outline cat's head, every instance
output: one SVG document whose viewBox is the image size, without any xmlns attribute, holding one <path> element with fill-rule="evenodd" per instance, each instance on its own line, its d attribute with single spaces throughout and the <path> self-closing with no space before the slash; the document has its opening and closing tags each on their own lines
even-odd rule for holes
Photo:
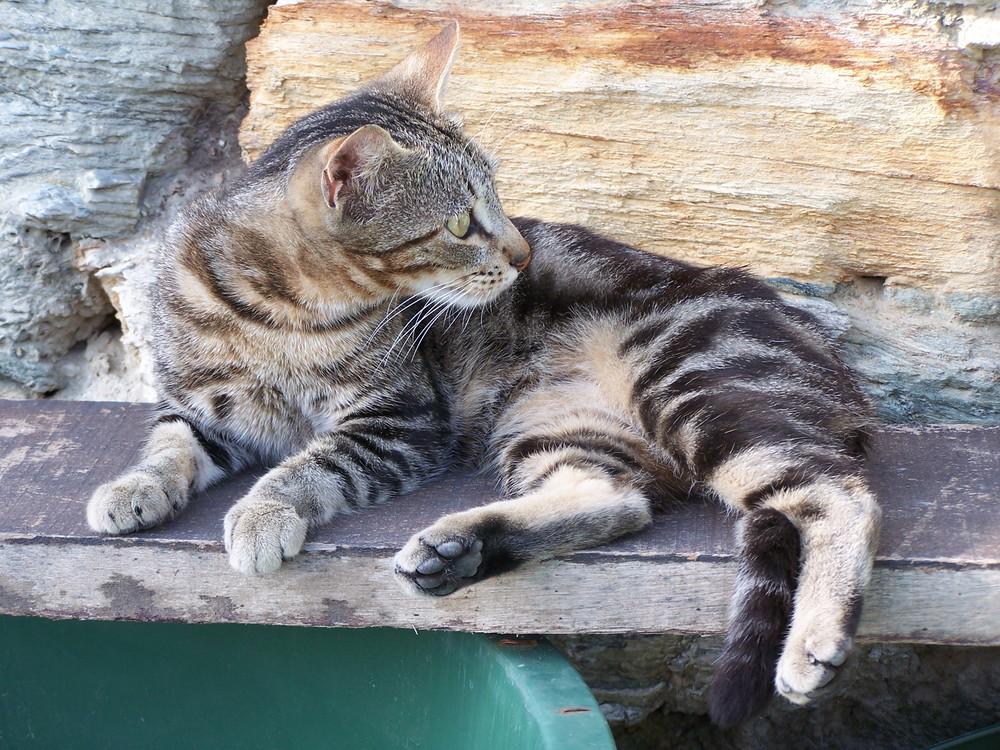
<svg viewBox="0 0 1000 750">
<path fill-rule="evenodd" d="M 292 125 L 253 167 L 261 175 L 278 170 L 285 174 L 289 202 L 301 227 L 312 239 L 334 243 L 384 294 L 418 294 L 458 306 L 475 306 L 490 301 L 511 284 L 530 259 L 529 246 L 504 213 L 494 185 L 495 161 L 463 132 L 457 120 L 441 111 L 440 100 L 458 43 L 458 28 L 454 21 L 423 47 L 417 49 L 385 75 L 351 95 L 312 114 Z"/>
</svg>

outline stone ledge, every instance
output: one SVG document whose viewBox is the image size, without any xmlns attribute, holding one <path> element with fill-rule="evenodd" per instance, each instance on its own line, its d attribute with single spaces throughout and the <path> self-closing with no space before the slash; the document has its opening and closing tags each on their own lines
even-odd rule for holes
<svg viewBox="0 0 1000 750">
<path fill-rule="evenodd" d="M 648 530 L 603 548 L 574 553 L 480 584 L 442 600 L 412 598 L 392 580 L 391 557 L 411 534 L 447 512 L 488 501 L 494 494 L 484 478 L 452 474 L 417 493 L 368 512 L 341 519 L 314 534 L 299 557 L 271 576 L 247 579 L 229 569 L 221 541 L 221 521 L 228 507 L 254 480 L 250 473 L 194 498 L 185 515 L 159 528 L 121 538 L 100 538 L 86 527 L 83 510 L 94 487 L 128 467 L 139 451 L 151 413 L 150 405 L 43 401 L 0 401 L 0 613 L 64 618 L 296 624 L 351 627 L 386 626 L 499 632 L 582 633 L 722 633 L 733 572 L 731 521 L 712 502 L 696 501 L 664 512 Z M 1000 645 L 1000 517 L 995 513 L 1000 477 L 1000 427 L 951 426 L 883 427 L 876 436 L 871 465 L 872 482 L 886 510 L 885 528 L 860 634 L 863 639 L 884 642 Z"/>
</svg>

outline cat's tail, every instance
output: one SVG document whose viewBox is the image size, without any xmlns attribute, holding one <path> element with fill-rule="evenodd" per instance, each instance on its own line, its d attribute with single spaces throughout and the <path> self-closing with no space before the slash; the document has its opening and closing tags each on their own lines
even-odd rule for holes
<svg viewBox="0 0 1000 750">
<path fill-rule="evenodd" d="M 764 708 L 773 692 L 777 664 L 792 615 L 793 601 L 800 567 L 801 543 L 799 532 L 787 517 L 775 510 L 761 509 L 750 512 L 740 520 L 738 528 L 739 547 L 737 576 L 730 610 L 728 631 L 709 693 L 709 713 L 713 722 L 722 728 L 738 725 Z"/>
</svg>

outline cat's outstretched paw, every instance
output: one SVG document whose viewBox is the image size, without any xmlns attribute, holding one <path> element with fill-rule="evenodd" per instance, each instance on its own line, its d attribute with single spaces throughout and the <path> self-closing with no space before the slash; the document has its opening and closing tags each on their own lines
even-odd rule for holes
<svg viewBox="0 0 1000 750">
<path fill-rule="evenodd" d="M 172 486 L 153 474 L 141 471 L 135 471 L 97 488 L 87 505 L 87 522 L 94 531 L 107 534 L 124 534 L 155 526 L 182 509 L 186 502 L 186 493 L 179 488 Z"/>
<path fill-rule="evenodd" d="M 483 559 L 483 541 L 477 537 L 444 532 L 435 532 L 432 528 L 412 537 L 394 558 L 394 568 L 397 578 L 406 589 L 414 593 L 443 596 L 471 583 L 475 580 Z"/>
<path fill-rule="evenodd" d="M 794 703 L 802 705 L 810 702 L 832 682 L 847 659 L 851 645 L 851 638 L 830 627 L 829 633 L 813 633 L 804 637 L 796 635 L 794 631 L 790 634 L 778 663 L 775 684 L 779 694 Z"/>
<path fill-rule="evenodd" d="M 224 542 L 229 555 L 230 566 L 247 575 L 270 573 L 278 569 L 283 561 L 296 555 L 302 549 L 308 528 L 306 521 L 300 517 L 292 507 L 277 500 L 245 498 L 232 507 L 224 519 Z"/>
</svg>

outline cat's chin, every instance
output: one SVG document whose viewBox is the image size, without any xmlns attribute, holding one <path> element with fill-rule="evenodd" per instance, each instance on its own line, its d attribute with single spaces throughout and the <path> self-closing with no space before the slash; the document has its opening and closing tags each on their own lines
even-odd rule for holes
<svg viewBox="0 0 1000 750">
<path fill-rule="evenodd" d="M 502 288 L 482 293 L 474 294 L 464 293 L 460 295 L 456 295 L 453 299 L 449 300 L 449 306 L 456 309 L 475 309 L 489 304 L 498 298 L 510 286 L 507 285 Z"/>
</svg>

